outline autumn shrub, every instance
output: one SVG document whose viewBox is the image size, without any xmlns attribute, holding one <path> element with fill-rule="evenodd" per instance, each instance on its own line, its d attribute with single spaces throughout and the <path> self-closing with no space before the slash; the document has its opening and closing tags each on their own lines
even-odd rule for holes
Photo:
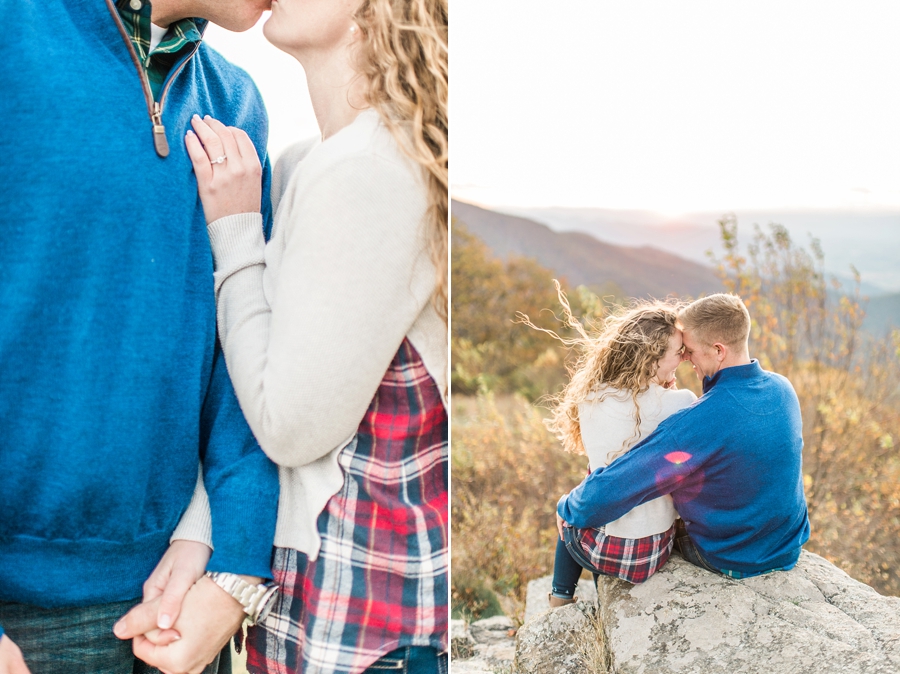
<svg viewBox="0 0 900 674">
<path fill-rule="evenodd" d="M 526 313 L 538 327 L 550 329 L 561 329 L 555 313 L 558 309 L 553 273 L 532 259 L 513 255 L 503 260 L 495 258 L 483 242 L 454 219 L 451 264 L 453 302 L 451 310 L 451 387 L 455 394 L 472 395 L 480 391 L 500 393 L 517 393 L 533 400 L 560 387 L 564 383 L 566 350 L 540 332 L 526 328 L 516 322 L 516 312 Z M 603 289 L 569 288 L 564 278 L 559 280 L 569 294 L 573 310 L 580 316 L 602 314 L 608 304 L 616 300 L 615 296 L 597 297 Z"/>
<path fill-rule="evenodd" d="M 543 424 L 541 412 L 520 396 L 498 396 L 488 393 L 475 398 L 455 396 L 453 400 L 452 450 L 452 526 L 453 602 L 457 602 L 477 578 L 487 584 L 497 595 L 506 613 L 521 619 L 524 609 L 525 589 L 529 580 L 545 575 L 552 564 L 556 538 L 555 507 L 560 496 L 579 483 L 586 473 L 586 458 L 563 453 Z"/>
</svg>

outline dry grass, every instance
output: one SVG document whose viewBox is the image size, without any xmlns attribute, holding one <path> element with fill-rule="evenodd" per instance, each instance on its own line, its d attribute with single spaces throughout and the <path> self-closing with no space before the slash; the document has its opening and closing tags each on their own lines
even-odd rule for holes
<svg viewBox="0 0 900 674">
<path fill-rule="evenodd" d="M 610 672 L 611 660 L 607 646 L 605 633 L 599 616 L 599 612 L 596 608 L 587 615 L 592 629 L 583 635 L 584 639 L 575 644 L 584 665 L 584 671 L 599 674 Z"/>
<path fill-rule="evenodd" d="M 524 612 L 525 591 L 529 581 L 547 574 L 552 568 L 556 537 L 555 508 L 558 498 L 578 484 L 586 473 L 587 458 L 564 453 L 543 425 L 541 411 L 519 397 L 495 397 L 489 394 L 475 398 L 453 396 L 452 465 L 453 474 L 452 523 L 453 600 L 455 605 L 469 604 L 477 618 L 483 608 L 477 601 L 488 601 L 481 590 L 472 588 L 482 585 L 495 593 L 504 613 L 521 622 Z"/>
</svg>

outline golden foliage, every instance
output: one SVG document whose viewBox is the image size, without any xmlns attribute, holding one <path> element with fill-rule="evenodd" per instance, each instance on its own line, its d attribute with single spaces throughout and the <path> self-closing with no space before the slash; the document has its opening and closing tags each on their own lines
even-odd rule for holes
<svg viewBox="0 0 900 674">
<path fill-rule="evenodd" d="M 528 258 L 514 257 L 505 262 L 492 258 L 486 246 L 454 220 L 451 265 L 453 285 L 451 336 L 451 385 L 455 393 L 471 394 L 481 390 L 507 391 L 528 389 L 540 394 L 562 382 L 560 371 L 552 366 L 561 361 L 563 351 L 540 336 L 514 323 L 516 311 L 524 307 L 533 311 L 542 327 L 555 323 L 552 314 L 542 310 L 552 306 L 555 299 L 552 283 L 553 274 Z M 545 380 L 537 373 L 539 369 L 545 375 L 551 373 L 560 381 Z"/>
<path fill-rule="evenodd" d="M 494 258 L 485 244 L 454 219 L 452 226 L 451 276 L 452 280 L 451 335 L 451 385 L 454 393 L 469 395 L 482 391 L 505 393 L 517 392 L 533 400 L 560 387 L 565 379 L 564 363 L 568 350 L 541 334 L 516 322 L 517 312 L 526 313 L 539 328 L 554 329 L 565 335 L 554 312 L 559 307 L 553 283 L 554 273 L 528 258 L 513 256 L 504 261 Z M 562 278 L 559 282 L 568 294 L 574 312 L 583 317 L 602 317 L 607 303 L 585 287 L 570 290 Z M 605 290 L 615 290 L 615 286 L 606 286 Z"/>
<path fill-rule="evenodd" d="M 488 393 L 475 398 L 454 396 L 452 434 L 452 498 L 451 502 L 453 593 L 455 602 L 470 578 L 477 577 L 488 582 L 499 596 L 506 612 L 521 619 L 524 609 L 525 589 L 529 580 L 545 575 L 552 564 L 556 538 L 555 507 L 557 500 L 583 479 L 587 468 L 586 459 L 562 452 L 542 422 L 542 414 L 519 395 L 498 397 Z"/>
</svg>

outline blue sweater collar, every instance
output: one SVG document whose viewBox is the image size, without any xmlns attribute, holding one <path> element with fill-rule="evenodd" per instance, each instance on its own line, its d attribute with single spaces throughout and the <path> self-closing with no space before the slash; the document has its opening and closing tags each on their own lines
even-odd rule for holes
<svg viewBox="0 0 900 674">
<path fill-rule="evenodd" d="M 749 364 L 724 368 L 711 377 L 704 377 L 702 384 L 702 390 L 704 394 L 714 387 L 717 383 L 751 379 L 760 376 L 763 371 L 757 359 L 752 359 Z"/>
</svg>

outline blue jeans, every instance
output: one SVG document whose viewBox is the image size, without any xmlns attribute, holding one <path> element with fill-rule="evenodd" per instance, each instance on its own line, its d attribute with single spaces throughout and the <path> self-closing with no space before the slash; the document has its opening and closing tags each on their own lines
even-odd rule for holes
<svg viewBox="0 0 900 674">
<path fill-rule="evenodd" d="M 678 550 L 686 561 L 696 566 L 712 572 L 719 575 L 723 575 L 721 571 L 713 567 L 707 562 L 691 539 L 688 534 L 683 520 L 679 518 L 675 523 L 676 527 L 674 541 L 674 548 Z"/>
<path fill-rule="evenodd" d="M 409 646 L 396 649 L 383 656 L 365 670 L 363 674 L 385 674 L 389 672 L 399 672 L 403 674 L 448 674 L 448 653 L 440 653 L 432 647 L 414 646 Z"/>
<path fill-rule="evenodd" d="M 155 674 L 157 670 L 134 658 L 130 641 L 122 641 L 113 634 L 112 627 L 119 618 L 141 600 L 137 599 L 93 606 L 51 609 L 0 601 L 0 623 L 7 635 L 21 650 L 31 674 Z M 230 674 L 230 649 L 226 646 L 224 659 L 220 656 L 205 670 L 203 674 Z"/>
<path fill-rule="evenodd" d="M 552 582 L 552 595 L 558 598 L 567 599 L 572 599 L 583 569 L 591 571 L 596 585 L 599 575 L 581 548 L 576 538 L 576 530 L 572 527 L 564 527 L 565 541 L 557 539 Z"/>
</svg>

